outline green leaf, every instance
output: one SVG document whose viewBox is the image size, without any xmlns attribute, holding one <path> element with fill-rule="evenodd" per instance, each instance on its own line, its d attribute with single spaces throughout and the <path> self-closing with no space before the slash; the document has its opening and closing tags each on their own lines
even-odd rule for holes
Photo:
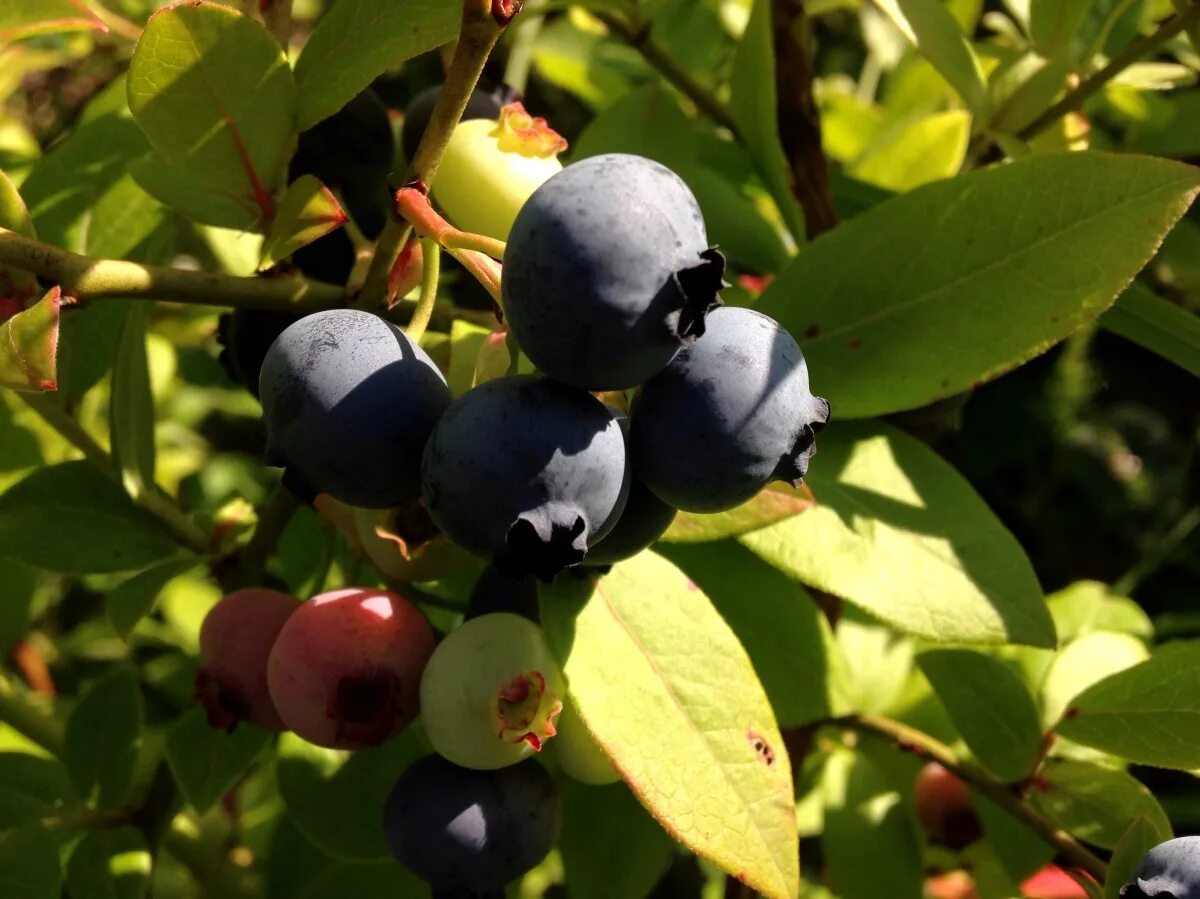
<svg viewBox="0 0 1200 899">
<path fill-rule="evenodd" d="M 675 839 L 768 897 L 793 897 L 798 891 L 798 845 L 790 765 L 770 705 L 743 647 L 704 594 L 670 563 L 652 553 L 641 553 L 596 581 L 564 578 L 542 591 L 541 613 L 548 640 L 563 667 L 582 720 L 641 801 Z"/>
<path fill-rule="evenodd" d="M 880 623 L 852 605 L 842 608 L 836 626 L 837 657 L 844 658 L 846 669 L 853 674 L 844 678 L 843 691 L 850 709 L 867 714 L 886 714 L 898 710 L 914 666 L 914 649 L 913 640 Z"/>
<path fill-rule="evenodd" d="M 1115 848 L 1109 863 L 1104 888 L 1104 899 L 1121 899 L 1120 888 L 1132 879 L 1145 855 L 1155 846 L 1169 838 L 1171 834 L 1170 828 L 1160 829 L 1148 818 L 1137 818 L 1129 827 Z"/>
<path fill-rule="evenodd" d="M 1131 818 L 1146 819 L 1156 831 L 1170 835 L 1171 827 L 1165 812 L 1147 787 L 1127 772 L 1078 761 L 1050 760 L 1039 773 L 1037 787 L 1029 794 L 1033 805 L 1055 824 L 1082 840 L 1105 849 L 1113 849 L 1119 844 Z"/>
<path fill-rule="evenodd" d="M 772 6 L 770 0 L 752 0 L 750 17 L 735 55 L 731 77 L 731 110 L 753 162 L 793 236 L 799 241 L 805 234 L 803 213 L 792 192 L 792 178 L 782 146 L 777 119 L 777 101 L 775 73 L 775 52 L 772 29 Z"/>
<path fill-rule="evenodd" d="M 1067 709 L 1073 699 L 1089 687 L 1109 676 L 1129 668 L 1145 660 L 1150 655 L 1143 643 L 1131 635 L 1102 631 L 1082 636 L 1065 645 L 1054 658 L 1045 674 L 1041 688 L 1042 704 L 1042 722 L 1052 728 Z"/>
<path fill-rule="evenodd" d="M 427 896 L 430 889 L 390 856 L 384 861 L 373 863 L 348 863 L 335 860 L 321 851 L 308 840 L 287 815 L 282 815 L 274 828 L 269 846 L 262 860 L 267 874 L 266 899 L 371 899 L 407 899 Z"/>
<path fill-rule="evenodd" d="M 391 858 L 380 823 L 385 799 L 399 773 L 425 752 L 412 729 L 382 746 L 352 753 L 315 746 L 287 733 L 281 736 L 278 748 L 278 776 L 280 793 L 292 819 L 305 836 L 333 858 L 349 861 L 374 861 Z"/>
<path fill-rule="evenodd" d="M 79 0 L 6 0 L 0 10 L 0 44 L 34 36 L 89 30 L 104 32 L 108 30 L 101 20 Z"/>
<path fill-rule="evenodd" d="M 1035 574 L 1022 549 L 964 478 L 921 442 L 882 422 L 842 422 L 821 432 L 820 450 L 806 478 L 818 503 L 803 514 L 739 538 L 757 555 L 804 583 L 845 598 L 902 631 L 944 642 L 985 643 L 1015 642 L 1036 646 L 1054 646 L 1055 634 Z"/>
<path fill-rule="evenodd" d="M 186 177 L 196 192 L 211 192 L 231 197 L 255 210 L 254 226 L 262 229 L 275 215 L 273 193 L 281 186 L 295 143 L 296 86 L 286 59 L 276 39 L 261 25 L 230 7 L 202 1 L 175 4 L 160 10 L 149 20 L 131 60 L 127 83 L 129 109 L 155 150 L 182 177 Z"/>
<path fill-rule="evenodd" d="M 1029 22 L 1030 34 L 1035 44 L 1049 56 L 1064 54 L 1070 47 L 1072 41 L 1076 36 L 1094 0 L 1031 0 L 1029 8 Z"/>
<path fill-rule="evenodd" d="M 740 536 L 783 521 L 801 513 L 813 504 L 811 493 L 807 486 L 798 489 L 778 481 L 770 485 L 749 501 L 729 511 L 711 514 L 679 512 L 661 539 L 668 542 L 687 543 L 702 543 Z"/>
<path fill-rule="evenodd" d="M 143 302 L 128 306 L 119 339 L 110 395 L 110 428 L 113 458 L 121 473 L 123 482 L 130 495 L 136 499 L 155 489 L 155 414 L 146 349 L 147 332 L 154 310 L 154 303 Z"/>
<path fill-rule="evenodd" d="M 259 269 L 266 269 L 285 259 L 294 252 L 345 224 L 347 217 L 332 192 L 312 175 L 303 175 L 288 187 L 265 239 Z"/>
<path fill-rule="evenodd" d="M 0 757 L 0 831 L 25 824 L 38 823 L 43 818 L 61 814 L 77 802 L 66 767 L 56 759 L 41 757 L 19 752 L 1 752 Z"/>
<path fill-rule="evenodd" d="M 240 779 L 271 739 L 269 732 L 249 725 L 240 725 L 230 734 L 209 726 L 204 711 L 194 707 L 173 723 L 167 731 L 165 755 L 185 799 L 197 812 L 204 813 Z"/>
<path fill-rule="evenodd" d="M 1017 366 L 1098 316 L 1150 257 L 1159 241 L 1186 209 L 1200 186 L 1200 170 L 1171 161 L 1088 152 L 1037 156 L 931 184 L 885 202 L 807 245 L 764 293 L 757 308 L 779 320 L 802 344 L 816 390 L 832 402 L 835 416 L 844 419 L 915 408 L 962 391 Z"/>
<path fill-rule="evenodd" d="M 81 796 L 94 797 L 101 808 L 115 808 L 122 802 L 129 788 L 142 738 L 142 697 L 135 668 L 122 666 L 93 684 L 72 710 L 67 721 L 64 758 L 76 790 Z"/>
<path fill-rule="evenodd" d="M 979 116 L 987 112 L 987 89 L 981 66 L 967 37 L 945 5 L 938 0 L 875 0 L 876 4 L 916 47 L 919 51 L 955 89 L 968 107 Z"/>
<path fill-rule="evenodd" d="M 114 629 L 122 639 L 127 639 L 138 622 L 152 611 L 159 594 L 170 581 L 196 567 L 200 562 L 196 558 L 188 557 L 179 559 L 172 559 L 149 568 L 132 576 L 109 591 L 106 600 L 107 615 Z"/>
<path fill-rule="evenodd" d="M 585 786 L 569 779 L 565 781 L 563 827 L 559 844 L 567 886 L 573 899 L 609 899 L 620 896 L 647 896 L 668 865 L 673 854 L 673 843 L 663 830 L 638 803 L 624 783 L 599 787 Z"/>
<path fill-rule="evenodd" d="M 37 469 L 0 496 L 0 553 L 26 564 L 65 574 L 105 573 L 140 569 L 175 552 L 175 543 L 153 517 L 134 506 L 119 486 L 88 461 L 75 461 Z"/>
<path fill-rule="evenodd" d="M 963 110 L 950 110 L 907 119 L 884 131 L 847 170 L 850 175 L 880 187 L 899 192 L 907 191 L 927 183 L 956 175 L 965 158 L 970 130 L 970 115 Z"/>
<path fill-rule="evenodd" d="M 4 172 L 0 170 L 0 227 L 30 238 L 36 237 L 34 226 L 25 204 L 14 183 Z M 0 298 L 31 298 L 38 293 L 37 277 L 28 272 L 0 264 Z"/>
<path fill-rule="evenodd" d="M 1153 626 L 1148 616 L 1134 600 L 1118 595 L 1103 583 L 1085 580 L 1076 582 L 1048 596 L 1047 605 L 1054 620 L 1061 645 L 1080 637 L 1099 631 L 1107 631 L 1127 634 L 1147 640 L 1153 638 Z"/>
<path fill-rule="evenodd" d="M 51 831 L 37 824 L 0 833 L 0 895 L 14 899 L 59 899 L 61 888 L 61 874 L 57 841 Z"/>
<path fill-rule="evenodd" d="M 190 168 L 175 165 L 150 155 L 131 163 L 129 170 L 137 185 L 158 202 L 174 209 L 193 221 L 206 225 L 242 231 L 260 230 L 262 226 L 262 206 L 246 193 L 219 192 L 198 183 Z"/>
<path fill-rule="evenodd" d="M 74 847 L 66 866 L 66 889 L 71 899 L 144 899 L 148 893 L 154 859 L 142 834 L 133 827 L 88 832 Z"/>
<path fill-rule="evenodd" d="M 1032 772 L 1042 746 L 1042 736 L 1037 707 L 1025 685 L 1011 669 L 1002 662 L 985 655 L 965 650 L 936 650 L 923 653 L 918 657 L 918 664 L 942 702 L 955 726 L 977 760 L 1001 779 L 1010 782 L 1021 780 Z"/>
<path fill-rule="evenodd" d="M 748 653 L 781 727 L 799 726 L 832 714 L 830 673 L 839 663 L 837 646 L 819 608 L 803 588 L 735 542 L 727 541 L 714 544 L 694 545 L 678 544 L 657 547 L 656 551 L 674 563 L 708 596 Z"/>
<path fill-rule="evenodd" d="M 840 899 L 878 899 L 883 896 L 912 897 L 922 896 L 923 873 L 920 862 L 921 853 L 911 817 L 905 810 L 901 797 L 867 755 L 839 748 L 831 753 L 825 767 L 822 783 L 824 803 L 824 827 L 821 843 L 829 873 L 829 882 Z M 869 838 L 869 862 L 864 856 L 864 838 Z"/>
<path fill-rule="evenodd" d="M 1058 728 L 1060 734 L 1085 745 L 1116 754 L 1135 763 L 1187 770 L 1200 768 L 1200 642 L 1182 642 L 1161 647 L 1145 662 L 1106 678 L 1076 697 Z"/>
<path fill-rule="evenodd" d="M 1200 377 L 1200 317 L 1135 284 L 1125 291 L 1116 302 L 1099 320 L 1101 326 L 1159 355 L 1195 376 Z"/>
<path fill-rule="evenodd" d="M 0 323 L 0 386 L 24 392 L 43 392 L 57 390 L 57 362 L 61 297 L 61 289 L 57 286 L 50 289 L 39 302 Z"/>
<path fill-rule="evenodd" d="M 976 791 L 971 790 L 971 801 L 981 821 L 987 842 L 991 846 L 1000 865 L 1012 881 L 1020 882 L 1054 858 L 1054 849 L 1029 829 L 1027 825 Z"/>
<path fill-rule="evenodd" d="M 408 0 L 400 4 L 392 0 L 356 0 L 335 5 L 323 16 L 296 63 L 296 79 L 299 95 L 299 130 L 305 130 L 338 111 L 377 76 L 409 59 L 454 39 L 459 28 L 461 5 L 440 0 Z"/>
</svg>

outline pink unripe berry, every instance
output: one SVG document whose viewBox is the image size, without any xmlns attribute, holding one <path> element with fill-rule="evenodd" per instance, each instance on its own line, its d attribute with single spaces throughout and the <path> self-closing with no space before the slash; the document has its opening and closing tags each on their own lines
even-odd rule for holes
<svg viewBox="0 0 1200 899">
<path fill-rule="evenodd" d="M 301 605 L 297 598 L 275 590 L 263 588 L 247 588 L 228 594 L 209 611 L 201 626 L 200 645 L 201 666 L 196 674 L 194 698 L 204 707 L 210 726 L 231 732 L 241 720 L 273 732 L 286 729 L 271 700 L 267 682 L 267 663 L 274 642 L 287 620 Z"/>
<path fill-rule="evenodd" d="M 421 674 L 433 650 L 435 637 L 422 613 L 403 596 L 376 588 L 347 588 L 322 594 L 302 604 L 280 633 L 270 654 L 267 676 L 271 696 L 285 725 L 308 742 L 331 748 L 354 749 L 378 745 L 400 731 L 416 717 Z"/>
</svg>

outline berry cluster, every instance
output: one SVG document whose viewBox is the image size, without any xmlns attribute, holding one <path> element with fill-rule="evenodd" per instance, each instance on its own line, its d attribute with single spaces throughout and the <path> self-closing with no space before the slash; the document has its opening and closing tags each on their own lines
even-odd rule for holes
<svg viewBox="0 0 1200 899">
<path fill-rule="evenodd" d="M 698 204 L 680 177 L 651 159 L 613 153 L 562 167 L 553 156 L 561 147 L 518 107 L 507 107 L 496 120 L 467 121 L 452 141 L 434 196 L 459 227 L 506 240 L 501 291 L 507 336 L 538 372 L 488 379 L 455 399 L 440 368 L 421 346 L 380 315 L 340 308 L 289 321 L 281 316 L 251 334 L 266 352 L 238 354 L 227 340 L 230 365 L 244 381 L 257 374 L 270 464 L 285 468 L 284 483 L 305 500 L 324 495 L 352 508 L 360 547 L 390 583 L 436 578 L 471 554 L 486 560 L 464 622 L 438 642 L 421 612 L 399 593 L 369 588 L 342 589 L 300 602 L 275 591 L 254 588 L 227 595 L 205 620 L 197 692 L 215 726 L 231 729 L 240 721 L 294 733 L 320 746 L 349 749 L 378 745 L 419 717 L 435 753 L 405 770 L 386 802 L 385 829 L 396 857 L 445 896 L 490 896 L 542 859 L 556 840 L 560 816 L 555 782 L 531 756 L 555 737 L 552 754 L 564 772 L 587 783 L 613 782 L 618 773 L 583 724 L 537 621 L 536 579 L 548 582 L 570 569 L 602 570 L 647 548 L 665 532 L 677 510 L 716 512 L 740 505 L 776 478 L 799 484 L 830 406 L 810 392 L 805 358 L 790 335 L 761 312 L 721 305 L 725 259 L 709 244 Z M 541 149 L 526 156 L 507 140 L 518 130 L 534 133 Z M 519 156 L 506 182 L 495 179 L 503 154 Z M 236 316 L 226 326 L 227 338 L 246 324 Z M 485 161 L 471 155 L 486 137 Z"/>
</svg>

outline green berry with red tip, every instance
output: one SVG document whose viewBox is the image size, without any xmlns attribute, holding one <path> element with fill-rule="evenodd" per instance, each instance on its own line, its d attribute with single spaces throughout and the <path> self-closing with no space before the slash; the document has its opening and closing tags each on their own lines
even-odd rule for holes
<svg viewBox="0 0 1200 899">
<path fill-rule="evenodd" d="M 420 696 L 422 723 L 434 750 L 456 764 L 470 768 L 493 769 L 515 764 L 543 747 L 544 742 L 557 733 L 555 721 L 562 708 L 563 683 L 559 668 L 547 645 L 541 628 L 524 617 L 502 611 L 471 619 L 449 634 L 433 653 L 421 679 Z"/>
</svg>

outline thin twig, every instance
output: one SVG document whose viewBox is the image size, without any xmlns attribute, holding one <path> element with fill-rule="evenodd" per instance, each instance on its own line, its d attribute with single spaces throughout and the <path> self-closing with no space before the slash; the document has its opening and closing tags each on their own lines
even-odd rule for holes
<svg viewBox="0 0 1200 899">
<path fill-rule="evenodd" d="M 740 141 L 739 129 L 731 111 L 706 88 L 675 62 L 673 58 L 652 39 L 650 22 L 633 23 L 618 15 L 600 10 L 592 10 L 592 14 L 604 24 L 612 33 L 638 52 L 642 57 L 670 83 L 691 100 L 700 110 L 717 124 L 727 129 Z"/>
<path fill-rule="evenodd" d="M 822 723 L 885 739 L 908 751 L 937 762 L 1018 820 L 1072 864 L 1103 883 L 1106 875 L 1106 864 L 1068 833 L 1044 818 L 1009 785 L 997 780 L 978 767 L 962 760 L 947 746 L 921 731 L 894 720 L 875 715 L 853 714 L 831 719 Z"/>
<path fill-rule="evenodd" d="M 161 300 L 172 302 L 307 312 L 339 307 L 345 304 L 344 288 L 300 278 L 238 277 L 220 273 L 195 271 L 116 260 L 90 258 L 0 228 L 0 263 L 35 274 L 62 287 L 64 294 L 80 301 L 114 298 Z"/>
<path fill-rule="evenodd" d="M 287 56 L 292 28 L 292 0 L 269 0 L 263 11 L 264 19 L 268 27 L 278 40 Z"/>
<path fill-rule="evenodd" d="M 461 30 L 447 76 L 428 124 L 416 151 L 405 184 L 419 179 L 427 188 L 432 185 L 454 129 L 460 120 L 494 46 L 520 4 L 514 0 L 464 0 Z M 362 308 L 374 308 L 383 304 L 386 298 L 388 278 L 395 261 L 411 234 L 411 224 L 394 214 L 389 219 L 378 241 L 363 288 L 355 304 Z"/>
<path fill-rule="evenodd" d="M 1185 11 L 1165 22 L 1154 32 L 1130 44 L 1107 64 L 1018 132 L 1018 137 L 1026 141 L 1036 136 L 1065 116 L 1080 109 L 1086 100 L 1096 93 L 1132 64 L 1157 52 L 1178 34 L 1191 27 L 1200 24 L 1200 3 L 1191 3 Z"/>
</svg>

